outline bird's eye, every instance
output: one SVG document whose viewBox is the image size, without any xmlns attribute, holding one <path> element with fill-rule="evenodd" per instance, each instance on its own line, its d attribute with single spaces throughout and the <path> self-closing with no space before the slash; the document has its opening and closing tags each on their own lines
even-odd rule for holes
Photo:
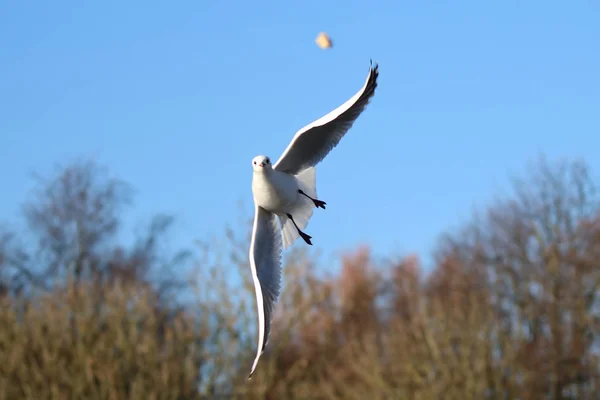
<svg viewBox="0 0 600 400">
<path fill-rule="evenodd" d="M 253 164 L 256 165 L 256 161 L 253 161 Z"/>
<path fill-rule="evenodd" d="M 269 158 L 267 158 L 266 161 L 267 164 L 271 163 L 270 162 Z"/>
</svg>

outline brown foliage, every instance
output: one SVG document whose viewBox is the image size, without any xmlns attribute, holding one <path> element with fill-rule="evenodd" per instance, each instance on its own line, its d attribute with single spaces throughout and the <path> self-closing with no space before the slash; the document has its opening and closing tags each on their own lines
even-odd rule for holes
<svg viewBox="0 0 600 400">
<path fill-rule="evenodd" d="M 583 163 L 548 165 L 542 161 L 526 181 L 515 183 L 515 195 L 498 202 L 459 231 L 442 236 L 429 269 L 413 254 L 384 267 L 365 246 L 343 257 L 339 273 L 325 276 L 319 272 L 317 259 L 303 249 L 290 251 L 285 260 L 283 293 L 277 305 L 271 340 L 252 380 L 245 380 L 255 351 L 255 300 L 247 263 L 247 239 L 228 231 L 228 257 L 224 259 L 219 242 L 207 245 L 196 259 L 200 271 L 189 281 L 155 273 L 161 265 L 172 266 L 180 257 L 158 260 L 157 239 L 170 219 L 155 219 L 154 228 L 132 248 L 113 244 L 121 205 L 109 181 L 98 178 L 92 165 L 74 166 L 41 191 L 47 194 L 27 209 L 31 231 L 37 234 L 39 249 L 29 253 L 8 233 L 0 237 L 0 284 L 5 288 L 0 313 L 0 371 L 0 399 L 24 398 L 257 399 L 592 399 L 600 390 L 598 347 L 600 268 L 600 214 L 594 186 Z M 194 298 L 190 303 L 172 296 L 174 287 Z M 243 279 L 241 286 L 231 279 L 232 264 Z"/>
<path fill-rule="evenodd" d="M 517 196 L 490 208 L 485 218 L 475 217 L 473 222 L 457 233 L 442 237 L 432 271 L 425 277 L 417 257 L 411 256 L 388 268 L 375 268 L 367 250 L 362 248 L 354 257 L 345 257 L 340 277 L 315 282 L 307 296 L 320 299 L 313 308 L 320 311 L 296 329 L 302 339 L 292 344 L 278 342 L 277 355 L 286 354 L 286 366 L 293 357 L 307 371 L 290 379 L 281 379 L 268 390 L 273 398 L 357 398 L 421 399 L 510 398 L 541 399 L 592 398 L 600 388 L 597 331 L 600 318 L 598 300 L 600 271 L 591 260 L 599 260 L 599 210 L 594 187 L 583 164 L 577 162 L 550 167 L 542 161 L 527 182 L 516 183 Z M 281 371 L 283 356 L 276 356 L 273 369 Z"/>
<path fill-rule="evenodd" d="M 196 346 L 201 345 L 192 316 L 159 307 L 153 290 L 135 285 L 117 284 L 103 287 L 81 282 L 76 286 L 71 284 L 34 297 L 22 307 L 5 299 L 0 310 L 0 360 L 0 397 L 8 399 L 35 399 L 58 398 L 80 399 L 167 398 L 196 398 L 199 369 Z"/>
</svg>

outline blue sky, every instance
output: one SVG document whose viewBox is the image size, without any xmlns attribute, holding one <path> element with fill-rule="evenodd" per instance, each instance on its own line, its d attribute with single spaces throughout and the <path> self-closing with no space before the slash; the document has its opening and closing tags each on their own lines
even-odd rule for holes
<svg viewBox="0 0 600 400">
<path fill-rule="evenodd" d="M 134 210 L 127 218 L 132 224 L 163 210 L 178 217 L 176 243 L 186 246 L 196 240 L 221 235 L 226 224 L 234 224 L 252 212 L 251 159 L 261 153 L 277 159 L 297 130 L 343 103 L 363 85 L 371 58 L 380 63 L 380 81 L 376 96 L 341 143 L 317 169 L 318 196 L 329 204 L 326 211 L 316 211 L 307 229 L 320 251 L 330 255 L 366 242 L 382 255 L 429 251 L 439 233 L 467 219 L 474 206 L 482 206 L 506 187 L 508 175 L 522 172 L 541 152 L 550 157 L 584 157 L 597 173 L 600 169 L 600 6 L 594 1 L 413 2 L 387 1 L 218 2 L 214 1 L 142 2 L 31 2 L 5 1 L 0 4 L 0 174 L 0 219 L 15 221 L 15 214 L 32 187 L 31 171 L 49 174 L 54 165 L 86 156 L 108 166 L 113 174 L 131 183 L 137 192 Z M 320 50 L 313 41 L 320 30 L 330 33 L 335 47 L 329 51 Z"/>
</svg>

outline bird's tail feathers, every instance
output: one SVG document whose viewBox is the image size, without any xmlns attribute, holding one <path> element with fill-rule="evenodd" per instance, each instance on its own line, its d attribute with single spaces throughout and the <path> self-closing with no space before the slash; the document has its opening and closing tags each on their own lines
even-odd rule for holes
<svg viewBox="0 0 600 400">
<path fill-rule="evenodd" d="M 313 214 L 314 204 L 311 200 L 302 195 L 300 201 L 290 212 L 296 224 L 301 230 L 305 228 Z M 299 173 L 296 177 L 299 188 L 307 195 L 313 198 L 317 198 L 316 185 L 316 167 L 310 167 Z M 299 236 L 299 233 L 291 220 L 286 215 L 279 216 L 282 232 L 282 239 L 283 249 L 290 247 Z"/>
<path fill-rule="evenodd" d="M 297 225 L 301 230 L 306 227 L 313 213 L 314 205 L 308 198 L 304 198 L 304 200 L 301 200 L 297 206 L 292 209 L 290 213 Z M 282 243 L 283 249 L 286 249 L 292 245 L 295 240 L 300 236 L 294 224 L 287 216 L 283 215 L 278 217 L 282 228 Z"/>
<path fill-rule="evenodd" d="M 304 191 L 307 195 L 313 198 L 318 198 L 317 194 L 316 185 L 316 167 L 311 167 L 304 170 L 297 175 L 296 176 L 300 189 Z"/>
<path fill-rule="evenodd" d="M 282 246 L 284 250 L 291 246 L 295 240 L 300 236 L 290 219 L 285 216 L 280 216 L 279 219 L 281 224 L 282 232 Z"/>
</svg>

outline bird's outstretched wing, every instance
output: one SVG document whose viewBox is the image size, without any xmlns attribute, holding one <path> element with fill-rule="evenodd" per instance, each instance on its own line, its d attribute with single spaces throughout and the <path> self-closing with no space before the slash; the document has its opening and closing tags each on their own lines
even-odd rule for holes
<svg viewBox="0 0 600 400">
<path fill-rule="evenodd" d="M 259 206 L 255 206 L 255 216 L 250 247 L 249 256 L 257 303 L 258 323 L 258 344 L 257 353 L 248 379 L 250 379 L 256 368 L 258 361 L 264 350 L 268 341 L 273 309 L 280 292 L 281 274 L 281 259 L 282 247 L 281 230 L 277 223 L 276 215 L 265 210 Z"/>
<path fill-rule="evenodd" d="M 314 166 L 324 159 L 329 152 L 337 145 L 365 108 L 374 93 L 377 86 L 378 70 L 378 64 L 371 64 L 368 77 L 364 85 L 353 97 L 337 108 L 326 115 L 306 126 L 297 132 L 283 154 L 274 165 L 274 169 L 296 175 L 306 169 Z"/>
</svg>

